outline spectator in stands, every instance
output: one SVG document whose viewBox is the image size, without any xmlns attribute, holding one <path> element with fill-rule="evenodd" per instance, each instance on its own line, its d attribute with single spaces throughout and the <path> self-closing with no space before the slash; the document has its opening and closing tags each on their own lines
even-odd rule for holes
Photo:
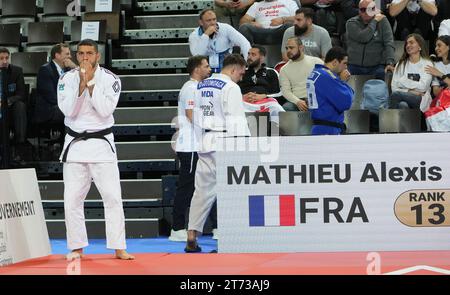
<svg viewBox="0 0 450 295">
<path fill-rule="evenodd" d="M 13 144 L 14 148 L 13 164 L 19 163 L 23 164 L 23 160 L 28 159 L 31 152 L 29 148 L 30 144 L 26 141 L 27 121 L 27 95 L 22 68 L 14 65 L 10 64 L 10 51 L 6 48 L 0 48 L 0 66 L 3 70 L 3 75 L 7 75 L 6 80 L 2 76 L 2 82 L 6 81 L 6 85 L 1 85 L 4 87 L 7 100 L 9 117 L 12 122 L 11 126 L 14 133 L 14 140 Z M 0 107 L 7 107 L 2 105 L 0 101 Z"/>
<path fill-rule="evenodd" d="M 131 260 L 135 257 L 127 253 L 125 236 L 125 219 L 122 203 L 120 179 L 114 137 L 111 129 L 114 123 L 113 113 L 119 100 L 121 88 L 120 78 L 108 70 L 99 65 L 100 56 L 97 43 L 89 38 L 80 42 L 77 47 L 77 59 L 80 67 L 62 76 L 58 83 L 58 105 L 65 116 L 65 123 L 67 130 L 63 152 L 60 159 L 63 163 L 64 193 L 64 207 L 67 236 L 67 247 L 72 251 L 66 255 L 68 261 L 83 257 L 83 248 L 89 245 L 84 217 L 83 203 L 93 180 L 104 202 L 106 228 L 107 248 L 115 250 L 115 258 L 125 260 Z"/>
<path fill-rule="evenodd" d="M 278 101 L 283 99 L 281 93 L 279 85 L 278 73 L 273 69 L 265 66 L 266 49 L 262 46 L 258 45 L 253 45 L 248 54 L 247 64 L 247 68 L 242 80 L 238 84 L 243 95 L 244 107 L 248 112 L 269 112 L 271 120 L 278 124 L 278 116 L 279 111 L 284 112 L 284 110 Z"/>
<path fill-rule="evenodd" d="M 435 31 L 439 31 L 438 36 L 445 35 L 450 35 L 450 1 L 446 0 L 439 0 L 437 1 L 436 2 L 438 11 L 437 15 L 433 18 L 433 23 L 434 27 L 439 29 L 440 30 L 435 29 Z"/>
<path fill-rule="evenodd" d="M 178 109 L 178 122 L 179 126 L 178 135 L 176 142 L 176 150 L 180 163 L 178 183 L 173 208 L 173 224 L 169 240 L 174 241 L 187 241 L 187 232 L 185 228 L 185 222 L 186 212 L 190 204 L 194 190 L 194 180 L 198 157 L 197 153 L 198 145 L 194 132 L 194 127 L 192 124 L 192 116 L 194 105 L 194 98 L 198 83 L 203 80 L 209 77 L 211 70 L 209 65 L 207 56 L 196 55 L 188 58 L 187 69 L 191 79 L 185 83 L 181 89 L 179 94 Z"/>
<path fill-rule="evenodd" d="M 250 42 L 252 44 L 281 44 L 285 30 L 291 26 L 294 20 L 295 11 L 299 8 L 297 3 L 292 0 L 264 0 L 266 1 L 256 2 L 250 7 L 245 15 L 241 18 L 239 30 Z"/>
<path fill-rule="evenodd" d="M 287 55 L 290 59 L 286 65 L 281 68 L 280 75 L 280 83 L 283 96 L 288 100 L 282 107 L 287 111 L 307 111 L 308 107 L 306 97 L 306 80 L 309 75 L 316 64 L 323 64 L 323 62 L 320 58 L 306 55 L 304 53 L 304 47 L 301 40 L 297 37 L 290 37 L 287 42 L 286 51 Z"/>
<path fill-rule="evenodd" d="M 41 66 L 37 76 L 36 95 L 35 118 L 37 123 L 44 123 L 61 124 L 62 127 L 64 123 L 64 116 L 57 104 L 57 86 L 59 78 L 67 71 L 76 67 L 75 63 L 71 59 L 71 55 L 69 45 L 62 43 L 54 45 L 50 53 L 52 61 Z"/>
<path fill-rule="evenodd" d="M 192 55 L 205 55 L 209 57 L 209 64 L 213 73 L 220 72 L 223 64 L 224 57 L 229 54 L 232 53 L 233 47 L 238 46 L 246 59 L 247 57 L 247 53 L 251 46 L 247 39 L 235 29 L 231 26 L 225 23 L 218 23 L 217 21 L 215 12 L 211 9 L 204 9 L 199 15 L 199 22 L 200 26 L 193 31 L 190 35 L 189 40 L 190 51 Z"/>
<path fill-rule="evenodd" d="M 438 12 L 435 0 L 392 0 L 389 6 L 389 14 L 397 21 L 397 27 L 395 33 L 395 38 L 399 40 L 405 40 L 408 35 L 412 33 L 416 33 L 422 36 L 425 40 L 429 40 L 432 32 L 431 21 L 432 19 Z"/>
<path fill-rule="evenodd" d="M 301 5 L 313 8 L 315 12 L 314 23 L 324 28 L 328 31 L 332 41 L 333 47 L 342 44 L 341 39 L 344 35 L 345 31 L 345 24 L 347 20 L 354 16 L 358 15 L 358 4 L 359 0 L 301 0 Z"/>
<path fill-rule="evenodd" d="M 394 43 L 392 30 L 389 22 L 385 16 L 377 9 L 373 0 L 362 0 L 359 4 L 359 15 L 348 20 L 346 25 L 347 43 L 349 64 L 348 69 L 352 75 L 374 75 L 376 79 L 384 80 L 386 71 L 393 71 L 395 58 L 394 53 Z"/>
<path fill-rule="evenodd" d="M 296 11 L 294 21 L 294 25 L 286 30 L 283 36 L 282 47 L 281 49 L 284 62 L 289 60 L 286 53 L 286 44 L 288 39 L 295 36 L 299 37 L 301 39 L 304 46 L 305 55 L 315 56 L 324 59 L 325 55 L 332 46 L 331 43 L 331 39 L 327 30 L 317 25 L 313 24 L 314 12 L 313 8 L 303 7 Z"/>
<path fill-rule="evenodd" d="M 432 80 L 432 76 L 425 71 L 426 66 L 433 66 L 432 62 L 429 58 L 424 39 L 419 34 L 411 34 L 406 38 L 403 54 L 396 66 L 394 72 L 391 85 L 392 91 L 389 101 L 389 108 L 393 109 L 404 108 L 419 109 L 423 112 L 427 110 L 431 101 L 430 90 L 430 84 Z"/>
<path fill-rule="evenodd" d="M 218 18 L 221 19 L 221 17 L 228 17 L 231 25 L 236 28 L 238 28 L 240 18 L 244 15 L 247 10 L 256 0 L 215 0 L 215 10 Z"/>
<path fill-rule="evenodd" d="M 434 96 L 438 96 L 442 89 L 447 88 L 450 83 L 450 60 L 449 55 L 450 51 L 450 36 L 446 35 L 437 37 L 439 38 L 436 41 L 436 46 L 435 51 L 437 56 L 437 60 L 434 66 L 427 66 L 425 69 L 426 73 L 433 75 L 432 88 Z"/>
<path fill-rule="evenodd" d="M 348 56 L 344 49 L 340 47 L 334 47 L 326 54 L 325 61 L 325 65 L 317 64 L 309 76 L 307 84 L 308 103 L 313 123 L 311 131 L 312 135 L 335 135 L 345 133 L 346 128 L 344 122 L 344 112 L 351 107 L 354 93 L 353 89 L 346 83 L 350 77 L 349 71 L 347 70 Z"/>
</svg>

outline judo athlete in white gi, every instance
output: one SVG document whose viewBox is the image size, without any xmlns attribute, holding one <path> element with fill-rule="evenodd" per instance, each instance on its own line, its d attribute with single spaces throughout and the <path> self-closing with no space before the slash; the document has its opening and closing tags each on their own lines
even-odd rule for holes
<svg viewBox="0 0 450 295">
<path fill-rule="evenodd" d="M 215 156 L 217 148 L 217 142 L 221 137 L 250 136 L 250 133 L 245 115 L 242 96 L 240 89 L 236 83 L 242 79 L 246 68 L 246 61 L 239 55 L 233 54 L 225 57 L 221 74 L 213 74 L 213 76 L 198 83 L 197 90 L 195 94 L 193 118 L 196 133 L 199 137 L 198 162 L 195 177 L 195 189 L 190 206 L 188 230 L 188 238 L 185 252 L 200 252 L 201 248 L 197 245 L 197 234 L 201 233 L 209 213 L 216 199 L 216 165 Z"/>
<path fill-rule="evenodd" d="M 187 242 L 187 231 L 185 228 L 185 219 L 187 210 L 190 205 L 194 190 L 195 176 L 195 172 L 198 158 L 197 153 L 197 141 L 195 137 L 194 128 L 192 120 L 194 105 L 194 98 L 198 83 L 210 76 L 211 69 L 208 63 L 208 56 L 197 55 L 189 58 L 187 65 L 187 70 L 190 75 L 190 80 L 185 83 L 180 91 L 178 103 L 178 122 L 179 126 L 178 135 L 176 142 L 176 151 L 180 163 L 178 184 L 174 200 L 173 211 L 173 224 L 169 240 Z"/>
<path fill-rule="evenodd" d="M 115 257 L 119 259 L 130 260 L 135 258 L 126 252 L 124 213 L 121 196 L 120 178 L 113 135 L 111 129 L 114 123 L 113 113 L 118 102 L 121 88 L 121 83 L 119 78 L 109 71 L 99 66 L 100 55 L 96 43 L 88 38 L 78 43 L 77 59 L 80 66 L 60 77 L 58 85 L 58 105 L 65 116 L 66 134 L 63 151 L 60 159 L 64 163 L 63 167 L 64 189 L 64 206 L 68 248 L 72 251 L 65 257 L 69 260 L 81 258 L 84 247 L 88 246 L 88 242 L 84 214 L 84 201 L 93 180 L 101 195 L 104 203 L 106 227 L 107 248 L 115 250 Z"/>
</svg>

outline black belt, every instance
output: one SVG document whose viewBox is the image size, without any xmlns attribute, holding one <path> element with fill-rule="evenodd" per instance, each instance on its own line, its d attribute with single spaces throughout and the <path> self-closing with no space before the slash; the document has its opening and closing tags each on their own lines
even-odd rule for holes
<svg viewBox="0 0 450 295">
<path fill-rule="evenodd" d="M 65 150 L 62 158 L 62 162 L 66 162 L 69 149 L 72 143 L 73 143 L 80 140 L 85 140 L 93 138 L 102 139 L 106 141 L 110 146 L 114 154 L 115 152 L 111 144 L 105 136 L 112 133 L 112 128 L 109 128 L 95 132 L 89 132 L 85 131 L 82 133 L 78 133 L 67 127 L 66 128 L 66 133 L 73 137 L 74 137 L 67 146 L 66 150 Z"/>
<path fill-rule="evenodd" d="M 341 133 L 345 133 L 347 128 L 345 124 L 346 123 L 339 123 L 325 120 L 315 119 L 313 121 L 313 125 L 321 125 L 326 126 L 333 127 L 341 129 Z"/>
<path fill-rule="evenodd" d="M 204 129 L 205 134 L 206 133 L 211 132 L 215 132 L 224 133 L 228 131 L 224 130 L 218 130 Z"/>
</svg>

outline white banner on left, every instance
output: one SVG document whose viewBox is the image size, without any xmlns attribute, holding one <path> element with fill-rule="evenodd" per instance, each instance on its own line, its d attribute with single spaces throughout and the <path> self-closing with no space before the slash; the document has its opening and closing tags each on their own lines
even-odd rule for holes
<svg viewBox="0 0 450 295">
<path fill-rule="evenodd" d="M 51 248 L 39 191 L 36 174 L 34 169 L 16 169 L 14 170 L 0 170 L 0 266 L 11 264 L 30 259 L 50 255 L 51 253 Z"/>
</svg>

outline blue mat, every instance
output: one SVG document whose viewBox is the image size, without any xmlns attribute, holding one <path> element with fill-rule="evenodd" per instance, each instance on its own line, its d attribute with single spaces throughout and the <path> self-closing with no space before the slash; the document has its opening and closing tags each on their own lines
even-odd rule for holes
<svg viewBox="0 0 450 295">
<path fill-rule="evenodd" d="M 175 242 L 169 241 L 167 237 L 158 237 L 160 238 L 142 239 L 127 239 L 127 251 L 131 253 L 184 253 L 184 249 L 186 244 L 185 242 Z M 107 254 L 115 252 L 106 248 L 106 239 L 89 239 L 89 246 L 84 249 L 84 254 Z M 203 236 L 198 239 L 199 244 L 202 248 L 202 252 L 207 253 L 217 249 L 217 241 L 212 239 L 211 236 Z M 51 239 L 52 254 L 68 254 L 67 244 L 65 239 Z"/>
</svg>

